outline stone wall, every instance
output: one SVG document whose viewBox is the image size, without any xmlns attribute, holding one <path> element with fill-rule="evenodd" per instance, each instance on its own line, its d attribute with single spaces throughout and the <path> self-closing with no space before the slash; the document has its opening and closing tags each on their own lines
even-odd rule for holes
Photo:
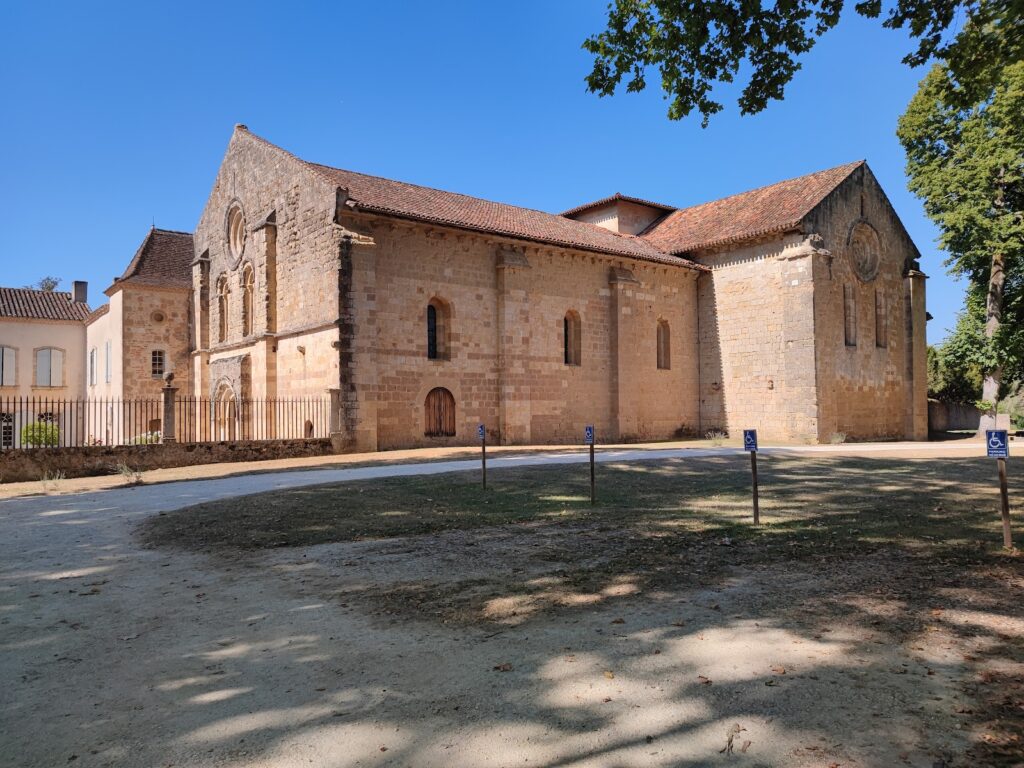
<svg viewBox="0 0 1024 768">
<path fill-rule="evenodd" d="M 814 211 L 806 226 L 822 238 L 822 247 L 832 254 L 831 264 L 818 275 L 815 288 L 815 317 L 821 401 L 819 439 L 826 441 L 836 432 L 853 439 L 894 438 L 926 439 L 926 373 L 913 357 L 923 356 L 924 311 L 923 296 L 915 312 L 908 304 L 908 279 L 904 274 L 919 255 L 874 177 L 862 166 Z M 850 239 L 856 227 L 875 233 L 880 250 L 875 275 L 857 269 L 855 244 Z M 856 344 L 847 343 L 844 318 L 846 301 L 843 290 L 851 291 L 856 319 Z M 876 339 L 876 301 L 884 314 L 881 338 Z M 912 350 L 914 333 L 919 333 L 918 350 Z M 908 425 L 907 414 L 918 415 Z"/>
<path fill-rule="evenodd" d="M 531 247 L 446 229 L 353 216 L 344 225 L 370 243 L 354 247 L 351 292 L 354 347 L 350 373 L 357 386 L 358 429 L 365 430 L 361 449 L 378 449 L 474 442 L 476 425 L 484 422 L 493 440 L 508 443 L 580 442 L 584 424 L 595 424 L 599 440 L 665 439 L 697 431 L 696 271 L 571 251 Z M 433 387 L 448 388 L 456 402 L 456 436 L 449 438 L 424 437 L 424 400 Z M 447 353 L 440 359 L 427 358 L 426 306 L 433 300 L 447 309 Z M 581 365 L 564 364 L 563 320 L 569 310 L 579 314 L 581 325 Z M 657 369 L 657 321 L 666 320 L 671 327 L 672 369 Z"/>
<path fill-rule="evenodd" d="M 46 448 L 0 452 L 0 482 L 16 482 L 40 480 L 45 473 L 63 472 L 66 477 L 80 477 L 115 474 L 121 462 L 137 471 L 218 463 L 240 462 L 327 455 L 333 454 L 330 441 L 324 438 L 265 442 L 232 442 L 192 444 L 180 443 L 145 445 L 51 449 Z"/>
<path fill-rule="evenodd" d="M 191 392 L 190 337 L 190 290 L 126 284 L 121 288 L 122 342 L 120 349 L 123 377 L 122 398 L 159 398 L 164 384 L 162 377 L 152 374 L 152 351 L 161 350 L 165 352 L 165 370 L 174 373 L 175 385 L 184 393 Z"/>
</svg>

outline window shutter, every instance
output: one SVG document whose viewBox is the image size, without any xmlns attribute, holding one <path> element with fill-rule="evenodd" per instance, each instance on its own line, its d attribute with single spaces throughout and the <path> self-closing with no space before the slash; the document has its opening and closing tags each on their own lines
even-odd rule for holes
<svg viewBox="0 0 1024 768">
<path fill-rule="evenodd" d="M 0 360 L 0 368 L 2 368 L 2 380 L 0 383 L 3 386 L 16 386 L 15 349 L 8 347 L 2 347 L 2 360 Z"/>
<path fill-rule="evenodd" d="M 50 386 L 62 386 L 63 382 L 63 353 L 58 350 L 51 350 L 50 375 Z"/>
<path fill-rule="evenodd" d="M 36 385 L 41 387 L 50 386 L 50 349 L 41 349 L 36 354 Z"/>
</svg>

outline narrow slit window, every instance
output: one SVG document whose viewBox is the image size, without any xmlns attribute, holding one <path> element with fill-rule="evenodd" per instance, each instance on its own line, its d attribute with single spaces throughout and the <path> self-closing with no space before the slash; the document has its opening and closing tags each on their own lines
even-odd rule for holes
<svg viewBox="0 0 1024 768">
<path fill-rule="evenodd" d="M 844 285 L 844 310 L 845 342 L 846 346 L 852 347 L 857 345 L 856 299 L 853 285 Z"/>
<path fill-rule="evenodd" d="M 563 348 L 564 364 L 568 366 L 581 366 L 581 323 L 579 314 L 571 310 L 565 316 L 563 320 Z"/>
<path fill-rule="evenodd" d="M 888 335 L 888 322 L 885 297 L 883 293 L 876 289 L 875 296 L 875 339 L 876 347 L 883 348 L 887 347 Z"/>
<path fill-rule="evenodd" d="M 669 370 L 671 365 L 670 328 L 667 321 L 662 320 L 658 322 L 657 331 L 657 368 L 661 370 Z"/>
</svg>

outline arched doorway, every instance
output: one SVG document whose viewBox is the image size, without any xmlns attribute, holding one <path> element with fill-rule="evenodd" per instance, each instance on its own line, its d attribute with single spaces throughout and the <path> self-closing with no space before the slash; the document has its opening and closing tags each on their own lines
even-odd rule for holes
<svg viewBox="0 0 1024 768">
<path fill-rule="evenodd" d="M 234 441 L 237 437 L 237 425 L 238 421 L 237 402 L 233 389 L 226 384 L 222 384 L 214 401 L 214 422 L 217 439 L 223 441 Z"/>
<path fill-rule="evenodd" d="M 456 409 L 454 397 L 448 389 L 440 387 L 430 390 L 425 399 L 424 431 L 425 437 L 451 437 L 456 435 Z"/>
</svg>

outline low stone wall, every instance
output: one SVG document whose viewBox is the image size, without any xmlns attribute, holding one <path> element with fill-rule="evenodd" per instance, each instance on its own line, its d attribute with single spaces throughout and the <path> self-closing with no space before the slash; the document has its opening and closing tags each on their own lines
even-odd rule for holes
<svg viewBox="0 0 1024 768">
<path fill-rule="evenodd" d="M 63 472 L 65 477 L 80 477 L 113 474 L 122 463 L 138 471 L 216 463 L 242 462 L 327 455 L 334 453 L 330 439 L 298 439 L 277 441 L 244 441 L 194 444 L 190 443 L 173 443 L 149 445 L 103 446 L 65 448 L 42 448 L 0 452 L 0 483 L 38 480 L 48 473 Z"/>
<path fill-rule="evenodd" d="M 929 399 L 928 405 L 929 431 L 934 432 L 957 431 L 978 431 L 982 414 L 975 406 L 968 404 L 959 404 L 945 403 Z M 1011 429 L 1009 414 L 1001 413 L 996 416 L 997 423 L 996 427 L 1000 429 Z"/>
</svg>

